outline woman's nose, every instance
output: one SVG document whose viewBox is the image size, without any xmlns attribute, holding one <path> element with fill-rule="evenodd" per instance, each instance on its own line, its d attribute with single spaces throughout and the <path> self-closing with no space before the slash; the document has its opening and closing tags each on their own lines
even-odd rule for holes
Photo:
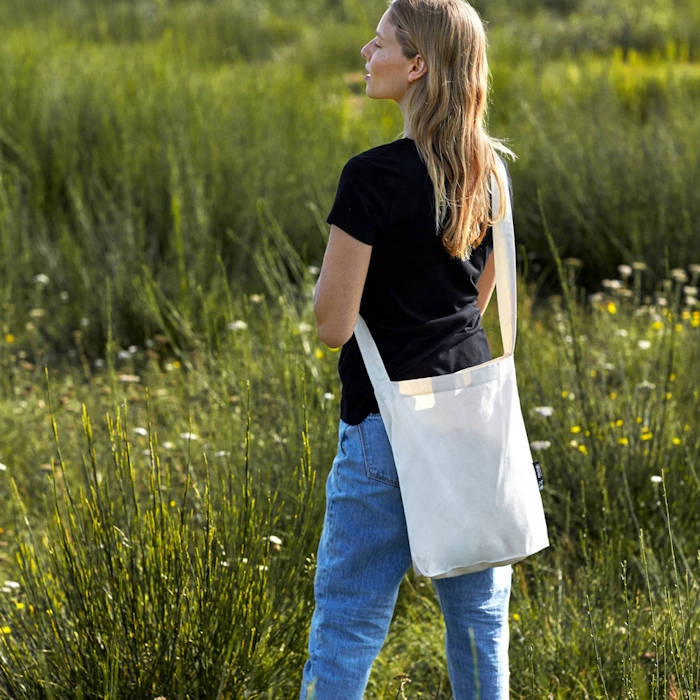
<svg viewBox="0 0 700 700">
<path fill-rule="evenodd" d="M 369 42 L 368 44 L 364 45 L 361 50 L 361 55 L 366 59 L 368 59 L 368 52 Z"/>
</svg>

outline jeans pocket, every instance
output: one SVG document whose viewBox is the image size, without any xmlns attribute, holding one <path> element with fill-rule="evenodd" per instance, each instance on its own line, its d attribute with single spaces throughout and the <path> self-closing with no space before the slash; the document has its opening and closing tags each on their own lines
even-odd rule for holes
<svg viewBox="0 0 700 700">
<path fill-rule="evenodd" d="M 400 486 L 391 447 L 381 416 L 375 413 L 371 413 L 358 425 L 363 453 L 366 475 L 370 478 L 380 481 L 397 488 Z"/>
</svg>

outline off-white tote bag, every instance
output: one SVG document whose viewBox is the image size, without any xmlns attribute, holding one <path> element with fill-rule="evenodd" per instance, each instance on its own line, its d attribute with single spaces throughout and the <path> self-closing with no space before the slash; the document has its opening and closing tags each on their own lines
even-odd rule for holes
<svg viewBox="0 0 700 700">
<path fill-rule="evenodd" d="M 516 334 L 516 276 L 514 235 L 510 198 L 506 197 L 506 219 L 493 225 L 493 234 L 498 308 L 504 355 L 451 374 L 391 382 L 365 320 L 359 317 L 354 332 L 370 378 L 395 459 L 406 520 L 414 570 L 421 575 L 436 578 L 454 576 L 517 562 L 549 545 L 542 503 L 518 396 L 513 353 Z M 500 197 L 494 177 L 491 181 L 493 211 L 498 212 Z M 503 183 L 507 182 L 505 168 L 498 162 Z"/>
</svg>

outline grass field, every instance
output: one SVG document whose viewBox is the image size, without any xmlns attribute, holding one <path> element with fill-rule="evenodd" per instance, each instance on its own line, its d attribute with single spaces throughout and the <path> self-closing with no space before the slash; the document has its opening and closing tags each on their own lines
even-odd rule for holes
<svg viewBox="0 0 700 700">
<path fill-rule="evenodd" d="M 346 158 L 399 134 L 398 110 L 361 97 L 359 49 L 385 4 L 377 2 L 136 2 L 6 0 L 0 13 L 0 422 L 0 698 L 293 698 L 298 691 L 313 600 L 315 554 L 323 513 L 323 487 L 336 447 L 338 404 L 337 355 L 317 340 L 310 299 L 327 234 L 324 218 Z M 507 139 L 520 157 L 512 165 L 520 280 L 517 373 L 528 434 L 545 474 L 544 498 L 552 547 L 515 568 L 511 616 L 511 696 L 521 698 L 697 698 L 700 691 L 699 515 L 700 260 L 697 251 L 700 74 L 695 4 L 650 2 L 642 14 L 628 2 L 518 0 L 511 9 L 480 7 L 489 21 L 493 93 L 490 131 Z M 404 581 L 387 643 L 375 665 L 367 698 L 450 698 L 439 606 L 429 582 L 410 574 Z M 495 355 L 500 352 L 495 298 L 483 319 Z"/>
</svg>

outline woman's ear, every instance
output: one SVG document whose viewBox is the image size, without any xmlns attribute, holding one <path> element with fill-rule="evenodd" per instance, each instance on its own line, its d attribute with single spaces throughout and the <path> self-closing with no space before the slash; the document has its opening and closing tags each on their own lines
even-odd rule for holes
<svg viewBox="0 0 700 700">
<path fill-rule="evenodd" d="M 416 54 L 412 60 L 408 76 L 409 83 L 414 83 L 427 73 L 427 66 L 423 58 L 420 54 Z"/>
</svg>

